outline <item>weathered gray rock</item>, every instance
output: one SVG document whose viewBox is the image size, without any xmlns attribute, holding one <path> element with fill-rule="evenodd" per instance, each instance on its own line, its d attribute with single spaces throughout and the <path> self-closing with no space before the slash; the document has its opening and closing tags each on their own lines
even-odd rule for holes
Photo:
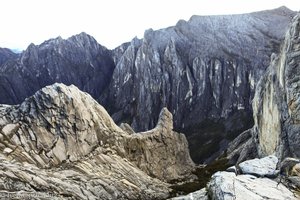
<svg viewBox="0 0 300 200">
<path fill-rule="evenodd" d="M 231 142 L 228 145 L 228 147 L 225 152 L 226 156 L 228 160 L 228 164 L 235 165 L 233 164 L 240 163 L 245 160 L 252 159 L 258 157 L 257 146 L 256 142 L 253 136 L 253 129 L 248 129 L 242 133 L 236 138 Z"/>
<path fill-rule="evenodd" d="M 270 156 L 259 159 L 255 158 L 257 159 L 248 160 L 243 162 L 238 165 L 240 170 L 241 170 L 241 173 L 245 174 L 249 174 L 254 175 L 260 177 L 276 177 L 280 171 L 276 170 L 278 162 L 278 158 L 274 156 Z"/>
<path fill-rule="evenodd" d="M 14 106 L 0 105 L 0 174 L 0 186 L 1 194 L 11 194 L 14 198 L 19 194 L 29 196 L 45 197 L 45 199 L 143 199 L 167 199 L 171 190 L 167 182 L 172 180 L 189 178 L 194 165 L 189 155 L 187 142 L 184 135 L 173 131 L 172 115 L 167 109 L 163 109 L 156 128 L 144 134 L 135 133 L 131 134 L 124 131 L 116 125 L 102 106 L 101 106 L 86 93 L 82 92 L 75 86 L 66 86 L 62 84 L 55 84 L 41 89 L 31 97 L 27 98 L 22 104 Z"/>
<path fill-rule="evenodd" d="M 274 55 L 270 66 L 258 85 L 253 104 L 255 125 L 254 128 L 256 141 L 258 145 L 258 148 L 260 156 L 274 154 L 281 159 L 287 156 L 296 157 L 300 157 L 300 151 L 299 147 L 300 135 L 298 134 L 299 126 L 299 105 L 298 100 L 300 96 L 300 91 L 298 85 L 299 68 L 300 58 L 299 36 L 300 32 L 300 15 L 298 14 L 293 20 L 291 27 L 287 33 L 285 39 L 281 52 L 278 56 Z"/>
<path fill-rule="evenodd" d="M 226 172 L 218 172 L 212 175 L 211 179 L 207 185 L 207 187 L 185 196 L 174 198 L 175 199 L 202 199 L 227 200 L 238 199 L 244 200 L 272 199 L 276 200 L 298 199 L 300 198 L 299 194 L 300 186 L 300 165 L 298 159 L 291 158 L 287 158 L 278 165 L 278 159 L 274 156 L 269 156 L 261 159 L 248 160 L 239 164 L 236 168 L 236 166 L 229 167 Z M 277 165 L 280 169 L 280 175 L 276 169 Z"/>
<path fill-rule="evenodd" d="M 253 96 L 256 83 L 262 75 L 269 63 L 269 58 L 272 52 L 279 52 L 279 44 L 283 39 L 291 18 L 295 13 L 285 8 L 280 8 L 275 10 L 239 15 L 215 16 L 194 16 L 188 21 L 179 21 L 176 26 L 155 31 L 151 29 L 146 31 L 142 40 L 134 39 L 130 44 L 126 43 L 113 51 L 116 65 L 109 88 L 100 98 L 100 102 L 107 108 L 116 122 L 128 122 L 136 131 L 147 130 L 154 127 L 161 108 L 168 107 L 174 117 L 174 127 L 186 133 L 192 149 L 193 159 L 198 162 L 209 162 L 219 155 L 227 146 L 229 138 L 233 138 L 253 125 L 252 116 L 251 100 Z"/>
<path fill-rule="evenodd" d="M 280 182 L 281 182 L 288 187 L 299 192 L 300 190 L 300 160 L 298 159 L 287 157 L 281 162 L 279 166 L 280 170 L 280 176 L 279 178 Z"/>
<path fill-rule="evenodd" d="M 197 191 L 189 194 L 185 196 L 181 196 L 169 199 L 172 200 L 209 200 L 206 189 L 204 188 L 202 189 Z"/>
<path fill-rule="evenodd" d="M 60 37 L 46 41 L 39 45 L 32 44 L 17 57 L 9 62 L 4 63 L 0 68 L 0 103 L 11 104 L 19 104 L 27 97 L 31 96 L 38 90 L 48 85 L 58 82 L 64 83 L 68 85 L 73 84 L 82 90 L 87 92 L 95 98 L 98 98 L 109 82 L 114 68 L 114 63 L 109 51 L 104 47 L 97 43 L 95 39 L 85 33 L 81 33 L 65 40 Z"/>
<path fill-rule="evenodd" d="M 298 159 L 288 157 L 286 158 L 281 162 L 279 166 L 281 174 L 287 176 L 292 175 L 294 170 L 293 169 L 295 166 L 299 166 L 300 160 Z"/>
<path fill-rule="evenodd" d="M 0 69 L 1 67 L 4 63 L 8 61 L 16 58 L 17 56 L 18 55 L 9 49 L 5 48 L 0 48 Z"/>
<path fill-rule="evenodd" d="M 222 200 L 230 200 L 234 199 L 243 200 L 258 200 L 263 199 L 286 200 L 295 200 L 299 198 L 293 194 L 290 190 L 283 185 L 279 184 L 275 181 L 267 178 L 258 178 L 254 176 L 250 175 L 240 175 L 236 176 L 235 173 L 227 172 L 218 172 L 213 175 L 211 180 L 208 185 L 208 194 L 211 199 Z"/>
</svg>

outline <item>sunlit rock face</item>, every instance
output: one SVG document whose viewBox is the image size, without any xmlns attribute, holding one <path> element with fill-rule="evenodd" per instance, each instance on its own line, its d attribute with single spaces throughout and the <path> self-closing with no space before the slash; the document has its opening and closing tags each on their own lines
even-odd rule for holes
<svg viewBox="0 0 300 200">
<path fill-rule="evenodd" d="M 282 46 L 281 51 L 278 55 L 273 54 L 271 58 L 271 63 L 265 74 L 262 77 L 257 86 L 253 103 L 254 120 L 255 124 L 253 128 L 247 132 L 243 134 L 233 142 L 233 146 L 229 148 L 231 155 L 234 151 L 233 147 L 240 150 L 241 152 L 245 151 L 244 155 L 248 153 L 254 149 L 256 151 L 256 156 L 276 155 L 281 160 L 288 156 L 298 158 L 300 155 L 299 141 L 300 143 L 299 127 L 299 107 L 300 91 L 299 89 L 300 47 L 299 43 L 300 39 L 300 15 L 298 14 L 293 20 L 290 28 L 287 32 Z M 244 144 L 249 144 L 247 148 Z M 248 157 L 246 155 L 244 159 Z"/>
<path fill-rule="evenodd" d="M 146 133 L 137 133 L 124 131 L 116 125 L 104 108 L 100 105 L 88 94 L 81 91 L 73 85 L 69 86 L 57 83 L 43 88 L 20 104 L 12 106 L 6 105 L 0 105 L 0 148 L 1 172 L 0 183 L 1 193 L 15 195 L 21 193 L 25 195 L 37 195 L 60 199 L 64 198 L 87 199 L 166 199 L 171 191 L 169 182 L 176 180 L 186 180 L 193 177 L 191 173 L 195 166 L 190 157 L 187 141 L 184 135 L 173 131 L 172 115 L 166 108 L 162 109 L 157 126 L 153 129 Z"/>
<path fill-rule="evenodd" d="M 299 84 L 300 52 L 300 48 L 299 44 L 300 36 L 300 17 L 298 14 L 293 21 L 291 27 L 287 33 L 285 39 L 281 52 L 277 57 L 275 55 L 266 75 L 261 81 L 259 89 L 254 102 L 254 107 L 255 127 L 257 131 L 259 147 L 262 154 L 270 154 L 275 153 L 281 156 L 287 154 L 294 157 L 299 157 L 300 153 L 299 142 L 300 138 L 298 133 L 300 128 L 299 124 L 300 120 L 299 113 L 299 107 L 300 91 L 298 86 Z"/>
</svg>

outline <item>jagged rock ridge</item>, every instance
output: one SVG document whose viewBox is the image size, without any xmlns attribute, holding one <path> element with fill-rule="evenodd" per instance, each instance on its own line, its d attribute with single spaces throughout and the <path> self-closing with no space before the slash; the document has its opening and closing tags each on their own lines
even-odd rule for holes
<svg viewBox="0 0 300 200">
<path fill-rule="evenodd" d="M 12 51 L 10 49 L 4 48 L 0 48 L 0 66 L 4 64 L 6 62 L 12 59 L 15 59 L 17 56 L 17 54 L 16 54 Z"/>
<path fill-rule="evenodd" d="M 170 191 L 168 182 L 177 179 L 184 179 L 191 174 L 194 165 L 189 155 L 187 142 L 183 134 L 176 133 L 172 130 L 173 126 L 172 116 L 168 110 L 163 109 L 158 123 L 155 129 L 145 134 L 133 133 L 127 133 L 116 125 L 102 106 L 101 106 L 87 94 L 82 92 L 72 85 L 68 87 L 62 84 L 55 84 L 41 89 L 31 97 L 27 98 L 22 104 L 14 106 L 0 105 L 0 147 L 1 171 L 0 184 L 1 194 L 14 194 L 21 193 L 25 195 L 42 195 L 53 194 L 53 198 L 98 199 L 164 199 L 168 197 Z"/>
<path fill-rule="evenodd" d="M 193 158 L 198 162 L 202 162 L 211 157 L 211 154 L 217 150 L 219 145 L 221 150 L 225 148 L 228 141 L 242 131 L 253 126 L 251 102 L 254 92 L 255 84 L 261 76 L 269 63 L 269 58 L 272 52 L 278 52 L 281 41 L 292 17 L 295 13 L 283 7 L 274 10 L 238 15 L 212 16 L 194 16 L 188 21 L 179 21 L 176 26 L 154 31 L 150 29 L 146 31 L 143 40 L 133 39 L 131 43 L 126 43 L 113 51 L 116 65 L 110 85 L 100 100 L 112 115 L 113 119 L 118 122 L 127 122 L 136 130 L 145 130 L 154 127 L 159 112 L 162 107 L 168 107 L 174 117 L 175 128 L 185 132 L 190 142 Z"/>
<path fill-rule="evenodd" d="M 253 125 L 251 103 L 256 82 L 269 63 L 269 57 L 272 52 L 278 52 L 279 46 L 291 18 L 295 13 L 284 7 L 273 10 L 240 15 L 216 16 L 194 16 L 188 21 L 179 21 L 176 26 L 156 31 L 150 30 L 146 31 L 143 40 L 135 39 L 129 43 L 125 43 L 111 52 L 100 45 L 90 36 L 84 33 L 72 37 L 66 40 L 59 38 L 49 40 L 40 45 L 31 45 L 22 53 L 17 58 L 11 59 L 0 66 L 0 103 L 13 104 L 19 103 L 42 87 L 58 82 L 73 84 L 90 94 L 104 105 L 117 123 L 126 122 L 132 126 L 136 131 L 144 131 L 154 127 L 159 113 L 163 107 L 167 107 L 174 116 L 175 129 L 187 134 L 191 147 L 194 160 L 198 162 L 209 162 L 218 155 L 237 134 Z"/>
<path fill-rule="evenodd" d="M 0 66 L 0 103 L 13 104 L 21 103 L 25 98 L 30 96 L 43 87 L 50 85 L 56 82 L 61 82 L 67 84 L 74 84 L 82 90 L 87 92 L 95 98 L 99 97 L 102 91 L 107 85 L 114 69 L 114 64 L 109 51 L 104 47 L 98 44 L 94 38 L 85 33 L 81 33 L 65 40 L 60 37 L 46 41 L 39 45 L 31 44 L 26 50 L 22 52 L 20 56 L 12 61 Z"/>
</svg>

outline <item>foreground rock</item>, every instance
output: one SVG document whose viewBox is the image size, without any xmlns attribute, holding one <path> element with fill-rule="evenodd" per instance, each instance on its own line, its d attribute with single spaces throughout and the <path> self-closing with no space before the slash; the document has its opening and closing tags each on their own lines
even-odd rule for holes
<svg viewBox="0 0 300 200">
<path fill-rule="evenodd" d="M 264 158 L 245 161 L 239 164 L 240 173 L 235 171 L 231 172 L 235 167 L 230 167 L 227 172 L 221 171 L 213 174 L 210 181 L 205 188 L 185 196 L 173 198 L 175 200 L 211 199 L 218 200 L 230 200 L 234 199 L 243 200 L 258 200 L 262 199 L 283 200 L 295 200 L 300 198 L 296 193 L 297 187 L 297 183 L 300 183 L 300 178 L 299 173 L 296 172 L 299 167 L 294 161 L 298 159 L 292 159 L 290 158 L 277 165 L 278 159 L 274 156 L 269 156 Z M 288 170 L 288 174 L 281 173 Z M 277 173 L 280 168 L 281 174 Z M 276 169 L 278 165 L 279 169 Z"/>
<path fill-rule="evenodd" d="M 252 175 L 240 175 L 236 176 L 235 173 L 229 172 L 218 172 L 213 175 L 208 187 L 209 194 L 212 199 L 224 200 L 228 199 L 249 200 L 271 199 L 278 200 L 288 200 L 297 199 L 291 191 L 287 189 L 284 185 L 280 184 L 273 180 L 266 178 L 258 178 Z"/>
<path fill-rule="evenodd" d="M 58 198 L 93 199 L 164 199 L 168 197 L 170 191 L 168 181 L 187 178 L 194 166 L 189 156 L 187 142 L 183 134 L 173 132 L 172 114 L 166 109 L 162 110 L 159 121 L 155 129 L 142 135 L 134 133 L 127 133 L 117 126 L 109 116 L 103 107 L 101 106 L 87 94 L 82 92 L 74 86 L 66 86 L 62 84 L 56 84 L 44 88 L 31 97 L 25 100 L 22 104 L 14 106 L 0 105 L 0 155 L 1 161 L 0 166 L 0 188 L 3 194 L 17 195 L 21 193 L 28 196 L 40 195 L 52 199 L 51 195 Z"/>
<path fill-rule="evenodd" d="M 189 194 L 185 196 L 176 197 L 169 199 L 172 200 L 209 200 L 206 189 L 204 188 L 202 189 L 197 191 Z"/>
<path fill-rule="evenodd" d="M 285 158 L 280 164 L 280 181 L 288 187 L 293 189 L 299 192 L 300 190 L 300 161 L 299 159 L 291 158 L 287 157 L 289 158 Z"/>
<path fill-rule="evenodd" d="M 241 173 L 244 174 L 251 174 L 260 177 L 275 177 L 277 176 L 279 171 L 277 170 L 276 169 L 278 161 L 278 158 L 274 156 L 270 156 L 260 159 L 256 159 L 250 160 L 243 162 L 238 165 Z"/>
</svg>

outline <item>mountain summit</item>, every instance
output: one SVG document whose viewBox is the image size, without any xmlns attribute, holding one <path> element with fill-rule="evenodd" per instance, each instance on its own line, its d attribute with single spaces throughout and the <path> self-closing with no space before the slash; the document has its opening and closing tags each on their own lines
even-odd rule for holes
<svg viewBox="0 0 300 200">
<path fill-rule="evenodd" d="M 33 93 L 45 86 L 50 85 L 56 82 L 62 82 L 66 84 L 74 84 L 83 90 L 89 93 L 94 97 L 98 97 L 107 85 L 114 69 L 114 64 L 109 51 L 104 47 L 98 44 L 96 40 L 91 36 L 85 33 L 81 33 L 65 40 L 60 37 L 46 41 L 39 45 L 32 44 L 13 62 L 6 63 L 0 67 L 0 92 L 1 96 L 0 103 L 13 104 L 19 103 L 29 96 L 35 94 Z"/>
</svg>

